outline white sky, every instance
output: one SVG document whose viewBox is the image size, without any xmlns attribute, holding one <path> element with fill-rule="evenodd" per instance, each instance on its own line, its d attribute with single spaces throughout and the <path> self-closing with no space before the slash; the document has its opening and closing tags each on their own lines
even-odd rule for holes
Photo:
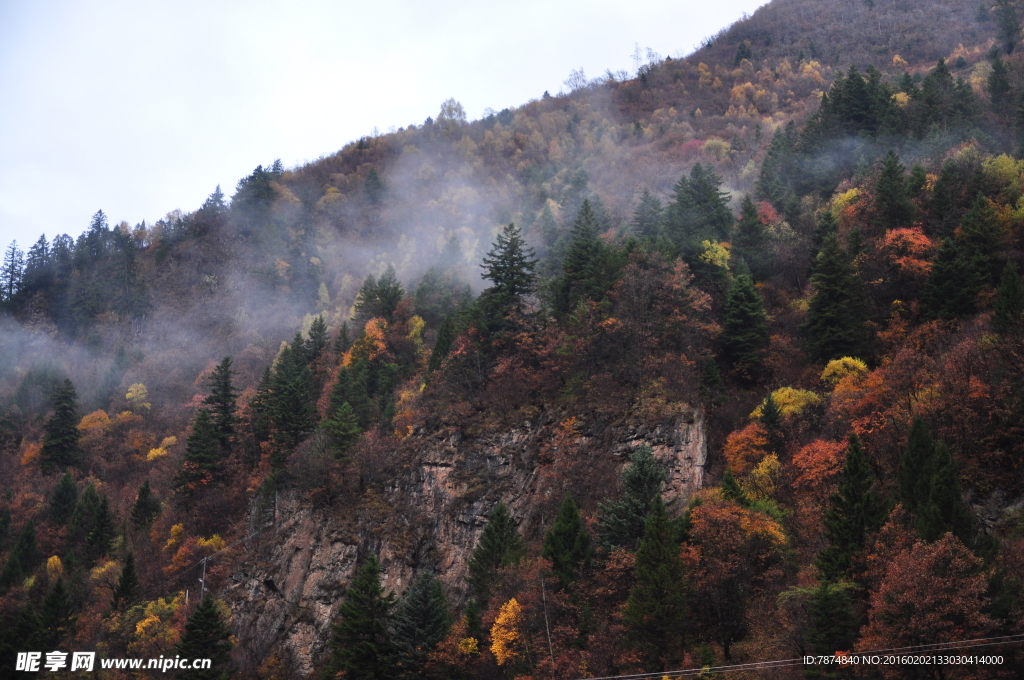
<svg viewBox="0 0 1024 680">
<path fill-rule="evenodd" d="M 0 0 L 0 249 L 15 238 L 24 250 L 41 235 L 80 234 L 97 208 L 105 210 L 112 223 L 154 221 L 173 209 L 195 210 L 219 183 L 230 197 L 239 178 L 279 157 L 287 168 L 334 152 L 352 139 L 435 117 L 442 101 L 455 96 L 474 120 L 488 107 L 499 111 L 560 90 L 571 70 L 582 68 L 591 79 L 610 69 L 632 71 L 634 45 L 671 57 L 690 53 L 702 38 L 753 12 L 765 0 L 560 0 L 511 2 L 295 0 L 288 1 Z"/>
</svg>

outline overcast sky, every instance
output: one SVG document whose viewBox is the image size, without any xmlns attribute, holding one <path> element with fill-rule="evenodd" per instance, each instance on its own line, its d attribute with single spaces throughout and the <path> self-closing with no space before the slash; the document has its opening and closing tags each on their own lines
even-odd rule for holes
<svg viewBox="0 0 1024 680">
<path fill-rule="evenodd" d="M 610 69 L 632 71 L 635 45 L 672 57 L 690 53 L 701 40 L 764 4 L 763 0 L 557 0 L 492 3 L 424 0 L 246 2 L 0 0 L 0 248 L 15 238 L 24 250 L 42 234 L 81 233 L 96 210 L 103 209 L 112 222 L 153 222 L 174 209 L 195 210 L 219 183 L 229 197 L 241 177 L 279 157 L 287 168 L 334 152 L 351 140 L 435 117 L 442 101 L 454 96 L 474 120 L 488 108 L 499 110 L 559 91 L 571 70 L 582 68 L 591 79 Z"/>
</svg>

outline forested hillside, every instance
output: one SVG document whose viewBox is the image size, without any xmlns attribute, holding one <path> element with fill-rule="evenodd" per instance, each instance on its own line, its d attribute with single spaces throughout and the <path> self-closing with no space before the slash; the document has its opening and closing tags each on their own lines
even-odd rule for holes
<svg viewBox="0 0 1024 680">
<path fill-rule="evenodd" d="M 210 656 L 218 668 L 241 678 L 584 678 L 994 638 L 1001 644 L 961 652 L 1002 655 L 1000 665 L 943 666 L 943 677 L 1011 678 L 1024 674 L 1024 263 L 1024 8 L 1011 0 L 978 5 L 944 0 L 775 0 L 679 60 L 650 54 L 635 74 L 570 75 L 565 92 L 469 121 L 455 99 L 422 124 L 368 138 L 302 167 L 259 166 L 228 195 L 218 187 L 200 208 L 132 226 L 97 212 L 83 236 L 46 235 L 26 248 L 9 244 L 0 271 L 0 677 L 25 677 L 12 669 L 19 650 L 96 650 L 101 657 Z M 843 677 L 834 667 L 751 669 L 748 677 Z M 939 668 L 858 668 L 870 677 L 938 677 Z"/>
</svg>

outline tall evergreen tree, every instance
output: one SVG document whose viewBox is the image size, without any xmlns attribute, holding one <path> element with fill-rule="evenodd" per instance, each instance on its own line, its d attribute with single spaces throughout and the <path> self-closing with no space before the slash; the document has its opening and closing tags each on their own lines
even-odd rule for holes
<svg viewBox="0 0 1024 680">
<path fill-rule="evenodd" d="M 0 589 L 7 589 L 17 584 L 21 579 L 30 574 L 40 561 L 41 557 L 37 546 L 35 524 L 34 520 L 29 520 L 25 524 L 9 554 L 8 559 L 3 570 L 0 574 Z"/>
<path fill-rule="evenodd" d="M 355 307 L 355 318 L 361 328 L 370 318 L 383 318 L 390 323 L 393 314 L 399 303 L 405 295 L 404 289 L 398 281 L 394 267 L 389 265 L 378 281 L 371 275 L 365 280 L 357 296 Z"/>
<path fill-rule="evenodd" d="M 230 660 L 230 652 L 232 648 L 231 635 L 217 604 L 211 595 L 206 594 L 189 617 L 175 650 L 176 654 L 184 658 L 197 659 L 211 659 L 212 663 L 210 669 L 192 669 L 178 673 L 177 677 L 186 680 L 225 680 L 229 677 L 226 666 Z"/>
<path fill-rule="evenodd" d="M 861 622 L 854 609 L 854 585 L 843 582 L 837 583 L 825 582 L 812 590 L 808 608 L 809 622 L 807 639 L 812 653 L 816 655 L 833 656 L 835 652 L 852 650 Z"/>
<path fill-rule="evenodd" d="M 53 649 L 73 632 L 77 618 L 75 607 L 62 578 L 58 578 L 52 589 L 43 600 L 41 612 L 45 640 L 47 649 Z"/>
<path fill-rule="evenodd" d="M 931 493 L 931 485 L 935 472 L 935 443 L 925 423 L 920 417 L 914 417 L 908 436 L 907 448 L 900 461 L 897 478 L 900 501 L 908 512 L 916 514 L 928 503 Z"/>
<path fill-rule="evenodd" d="M 742 200 L 740 216 L 736 223 L 732 239 L 733 253 L 741 258 L 746 262 L 755 278 L 763 279 L 769 273 L 765 255 L 766 237 L 764 226 L 761 221 L 757 207 L 749 195 Z"/>
<path fill-rule="evenodd" d="M 686 613 L 684 570 L 677 543 L 673 540 L 674 532 L 673 526 L 659 494 L 655 499 L 645 525 L 643 538 L 637 550 L 635 569 L 636 582 L 631 591 L 623 612 L 623 620 L 630 640 L 644 658 L 648 669 L 664 668 L 680 659 L 683 642 L 683 625 Z"/>
<path fill-rule="evenodd" d="M 1019 333 L 1021 326 L 1021 322 L 1024 317 L 1024 287 L 1021 282 L 1014 262 L 1008 261 L 1003 271 L 995 302 L 993 307 L 992 320 L 995 330 L 1001 334 Z"/>
<path fill-rule="evenodd" d="M 78 499 L 78 488 L 69 471 L 64 473 L 50 497 L 50 510 L 51 516 L 55 522 L 61 525 L 66 524 L 73 512 Z"/>
<path fill-rule="evenodd" d="M 456 336 L 455 329 L 455 321 L 453 315 L 447 315 L 438 330 L 434 346 L 432 349 L 428 366 L 428 370 L 432 372 L 439 369 L 444 359 L 450 352 Z"/>
<path fill-rule="evenodd" d="M 936 255 L 921 298 L 923 311 L 928 318 L 937 319 L 954 319 L 963 318 L 976 312 L 976 297 L 983 284 L 980 278 L 977 263 L 966 255 L 958 242 L 951 239 L 944 239 Z"/>
<path fill-rule="evenodd" d="M 269 413 L 275 450 L 271 463 L 274 468 L 283 467 L 285 461 L 304 436 L 313 431 L 316 425 L 314 402 L 315 397 L 312 393 L 312 375 L 310 369 L 304 362 L 304 353 L 301 347 L 290 346 L 283 349 L 274 368 L 270 383 Z"/>
<path fill-rule="evenodd" d="M 995 14 L 998 36 L 1003 48 L 1008 55 L 1013 53 L 1019 41 L 1021 32 L 1021 22 L 1015 0 L 995 0 Z"/>
<path fill-rule="evenodd" d="M 219 481 L 221 473 L 221 455 L 218 442 L 218 434 L 209 410 L 200 409 L 193 421 L 192 430 L 186 441 L 186 448 L 182 463 L 182 468 L 174 480 L 175 489 L 180 493 L 188 494 L 203 486 Z"/>
<path fill-rule="evenodd" d="M 812 267 L 817 258 L 818 254 L 829 237 L 838 238 L 838 223 L 831 209 L 827 209 L 823 211 L 812 235 L 809 253 L 812 263 Z"/>
<path fill-rule="evenodd" d="M 1001 268 L 996 266 L 1002 254 L 1010 246 L 1010 236 L 996 207 L 989 199 L 979 194 L 961 221 L 958 240 L 962 247 L 962 252 L 976 272 L 978 286 L 996 284 Z"/>
<path fill-rule="evenodd" d="M 579 578 L 581 571 L 589 566 L 592 554 L 591 537 L 584 527 L 577 507 L 571 496 L 567 495 L 563 501 L 554 522 L 545 535 L 542 552 L 542 556 L 552 562 L 552 569 L 562 588 L 567 588 Z"/>
<path fill-rule="evenodd" d="M 100 497 L 93 484 L 89 483 L 80 496 L 70 521 L 68 535 L 70 541 L 75 544 L 83 544 L 92 531 L 101 502 Z"/>
<path fill-rule="evenodd" d="M 491 587 L 498 569 L 517 563 L 525 556 L 526 546 L 517 529 L 514 519 L 505 502 L 499 502 L 490 514 L 486 525 L 468 563 L 468 580 L 473 597 L 484 606 L 489 599 Z"/>
<path fill-rule="evenodd" d="M 566 315 L 582 300 L 601 301 L 609 290 L 616 275 L 610 250 L 599 237 L 601 226 L 589 199 L 585 199 L 580 208 L 569 236 L 568 247 L 562 265 L 562 274 L 552 283 L 555 312 L 560 315 Z"/>
<path fill-rule="evenodd" d="M 202 403 L 209 405 L 213 423 L 221 449 L 225 451 L 230 450 L 232 438 L 235 434 L 235 426 L 237 422 L 237 398 L 239 394 L 233 384 L 233 377 L 235 373 L 232 369 L 232 358 L 227 355 L 214 370 L 208 383 L 211 393 Z"/>
<path fill-rule="evenodd" d="M 813 290 L 806 321 L 802 327 L 807 336 L 809 353 L 815 361 L 824 362 L 845 356 L 864 357 L 869 356 L 867 330 L 865 325 L 867 313 L 865 297 L 861 280 L 848 255 L 844 252 L 835 236 L 828 236 L 825 241 L 816 259 L 811 280 Z"/>
<path fill-rule="evenodd" d="M 397 663 L 400 667 L 399 676 L 405 678 L 420 678 L 428 656 L 447 635 L 452 623 L 452 616 L 440 580 L 432 573 L 425 571 L 419 573 L 397 607 L 392 624 L 393 638 L 398 649 Z"/>
<path fill-rule="evenodd" d="M 316 362 L 328 345 L 328 333 L 326 323 L 322 314 L 314 318 L 311 324 L 305 343 L 305 355 L 309 364 Z"/>
<path fill-rule="evenodd" d="M 907 194 L 906 183 L 904 175 L 905 169 L 895 151 L 889 150 L 882 164 L 881 170 L 874 187 L 875 208 L 877 212 L 879 224 L 883 229 L 888 230 L 904 227 L 908 227 L 913 223 L 915 209 Z"/>
<path fill-rule="evenodd" d="M 490 250 L 484 258 L 481 266 L 484 270 L 483 278 L 492 283 L 487 293 L 490 301 L 499 312 L 521 308 L 523 298 L 533 290 L 536 264 L 533 250 L 527 246 L 518 227 L 510 222 L 498 235 Z"/>
<path fill-rule="evenodd" d="M 997 115 L 1003 115 L 1007 108 L 1011 87 L 1008 68 L 998 53 L 993 60 L 987 82 L 987 90 L 993 110 Z"/>
<path fill-rule="evenodd" d="M 630 462 L 622 473 L 622 495 L 619 500 L 600 503 L 598 515 L 599 522 L 598 533 L 601 543 L 607 547 L 621 547 L 632 549 L 643 537 L 648 513 L 660 491 L 661 485 L 665 478 L 665 471 L 653 455 L 649 446 L 641 445 L 634 450 L 630 456 Z"/>
<path fill-rule="evenodd" d="M 160 512 L 161 504 L 159 500 L 152 492 L 148 477 L 141 486 L 138 492 L 131 514 L 131 521 L 137 527 L 148 527 L 152 521 Z"/>
<path fill-rule="evenodd" d="M 704 240 L 727 241 L 732 229 L 734 217 L 729 207 L 729 194 L 721 191 L 722 179 L 709 168 L 697 163 L 691 171 L 689 178 L 684 175 L 676 185 L 674 191 L 674 200 L 666 207 L 664 227 L 666 236 L 675 243 L 685 257 L 692 258 L 699 252 L 699 245 Z"/>
<path fill-rule="evenodd" d="M 124 564 L 117 584 L 114 590 L 111 606 L 112 610 L 116 610 L 122 607 L 128 609 L 138 602 L 139 598 L 140 585 L 135 566 L 134 554 L 130 550 L 126 555 Z"/>
<path fill-rule="evenodd" d="M 89 556 L 94 559 L 104 556 L 109 552 L 117 533 L 117 527 L 115 518 L 110 508 L 107 496 L 104 494 L 96 511 L 91 529 L 86 539 Z"/>
<path fill-rule="evenodd" d="M 734 502 L 742 506 L 746 506 L 750 503 L 748 498 L 736 479 L 730 467 L 727 466 L 724 473 L 721 490 L 723 498 Z"/>
<path fill-rule="evenodd" d="M 937 442 L 934 449 L 932 467 L 934 471 L 931 480 L 927 503 L 919 509 L 917 527 L 922 540 L 933 542 L 939 539 L 948 532 L 952 532 L 966 545 L 971 546 L 974 542 L 973 518 L 963 499 L 955 461 L 947 446 L 941 442 Z"/>
<path fill-rule="evenodd" d="M 758 420 L 767 432 L 768 450 L 777 455 L 782 455 L 785 450 L 785 425 L 782 413 L 773 393 L 769 394 L 761 404 L 761 411 Z"/>
<path fill-rule="evenodd" d="M 636 234 L 643 237 L 652 237 L 656 236 L 662 220 L 662 207 L 660 202 L 648 189 L 644 189 L 633 215 L 631 226 Z"/>
<path fill-rule="evenodd" d="M 873 490 L 874 481 L 869 462 L 857 436 L 851 433 L 843 468 L 838 479 L 838 489 L 831 497 L 824 514 L 825 536 L 830 543 L 818 556 L 816 563 L 825 581 L 832 582 L 849 577 L 854 557 L 863 550 L 868 534 L 878 529 L 884 521 L 884 506 Z"/>
<path fill-rule="evenodd" d="M 348 402 L 343 402 L 324 423 L 324 429 L 330 437 L 335 457 L 340 459 L 344 457 L 361 436 L 363 432 L 361 428 L 357 417 Z"/>
<path fill-rule="evenodd" d="M 79 444 L 80 432 L 77 427 L 79 421 L 77 413 L 77 394 L 70 379 L 65 379 L 63 383 L 54 390 L 52 397 L 53 411 L 44 423 L 43 444 L 40 453 L 40 463 L 44 472 L 49 472 L 55 468 L 76 467 L 82 463 L 83 452 Z"/>
<path fill-rule="evenodd" d="M 370 556 L 358 571 L 345 594 L 344 599 L 339 609 L 339 617 L 332 629 L 330 644 L 330 659 L 326 668 L 325 678 L 332 678 L 341 673 L 346 680 L 389 680 L 395 676 L 392 661 L 394 647 L 389 630 L 389 623 L 394 602 L 393 596 L 385 593 L 380 581 L 380 568 L 375 556 Z"/>
<path fill-rule="evenodd" d="M 722 359 L 730 366 L 737 377 L 746 382 L 754 382 L 763 374 L 763 367 L 769 339 L 766 314 L 763 303 L 754 286 L 752 279 L 746 275 L 738 275 L 729 290 L 724 307 L 724 320 L 722 333 L 720 338 Z"/>
</svg>

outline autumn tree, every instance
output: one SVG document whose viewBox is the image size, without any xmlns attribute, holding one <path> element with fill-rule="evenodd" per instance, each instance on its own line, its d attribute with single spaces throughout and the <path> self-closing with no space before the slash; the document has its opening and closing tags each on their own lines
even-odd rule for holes
<svg viewBox="0 0 1024 680">
<path fill-rule="evenodd" d="M 571 496 L 567 495 L 563 501 L 553 524 L 545 534 L 542 552 L 542 556 L 552 562 L 552 569 L 562 588 L 567 588 L 579 578 L 581 571 L 589 567 L 592 551 L 590 535 L 584 527 L 577 507 Z"/>
<path fill-rule="evenodd" d="M 635 582 L 622 614 L 630 640 L 645 660 L 645 667 L 649 670 L 665 668 L 679 661 L 684 641 L 683 623 L 686 612 L 684 570 L 679 554 L 679 547 L 674 538 L 674 526 L 659 495 L 655 497 L 646 521 L 644 534 L 636 553 Z"/>
<path fill-rule="evenodd" d="M 212 663 L 210 669 L 193 669 L 178 673 L 178 677 L 188 680 L 226 680 L 229 676 L 226 666 L 230 659 L 230 652 L 232 648 L 231 635 L 218 605 L 211 595 L 207 594 L 189 617 L 174 652 L 184 658 L 199 659 L 211 659 Z"/>
<path fill-rule="evenodd" d="M 223 451 L 230 450 L 232 438 L 235 434 L 237 403 L 238 392 L 233 385 L 233 377 L 235 373 L 232 368 L 232 359 L 228 356 L 223 359 L 214 370 L 208 383 L 211 393 L 204 399 L 203 403 L 210 406 L 210 413 L 220 446 Z"/>
<path fill-rule="evenodd" d="M 525 556 L 526 546 L 517 529 L 514 518 L 504 502 L 499 502 L 492 512 L 478 542 L 469 559 L 467 579 L 473 599 L 468 607 L 467 614 L 470 619 L 471 632 L 479 634 L 479 617 L 486 608 L 490 598 L 492 589 L 499 569 L 519 562 Z"/>
<path fill-rule="evenodd" d="M 848 255 L 840 245 L 837 237 L 829 236 L 825 240 L 815 261 L 811 282 L 813 291 L 808 310 L 807 318 L 802 328 L 807 337 L 808 350 L 815 361 L 823 362 L 844 356 L 867 357 L 869 353 L 867 330 L 865 323 L 867 319 L 866 302 L 860 278 Z"/>
<path fill-rule="evenodd" d="M 885 520 L 884 505 L 873 489 L 875 482 L 868 459 L 856 434 L 851 433 L 842 470 L 838 477 L 838 489 L 831 497 L 824 514 L 825 537 L 830 544 L 818 554 L 816 564 L 824 580 L 830 583 L 850 577 L 855 558 L 863 551 L 868 534 L 878 529 Z"/>
<path fill-rule="evenodd" d="M 394 647 L 388 625 L 394 603 L 393 595 L 385 593 L 380 581 L 380 568 L 376 557 L 371 555 L 359 569 L 346 592 L 338 611 L 338 619 L 332 628 L 329 646 L 330 656 L 325 672 L 325 678 L 331 678 L 339 674 L 354 680 L 383 680 L 393 678 L 393 667 L 391 663 Z"/>
<path fill-rule="evenodd" d="M 598 518 L 598 535 L 602 544 L 608 548 L 615 547 L 634 548 L 643 537 L 648 513 L 660 491 L 662 483 L 665 479 L 665 471 L 653 455 L 649 446 L 641 445 L 631 453 L 629 463 L 622 472 L 622 495 L 619 500 L 603 502 L 599 505 Z"/>
<path fill-rule="evenodd" d="M 884 576 L 869 598 L 868 621 L 857 647 L 862 650 L 910 647 L 985 637 L 995 628 L 995 621 L 985 614 L 987 585 L 980 561 L 954 535 L 948 534 L 932 544 L 919 542 L 895 554 L 885 567 Z M 902 677 L 902 670 L 897 667 L 880 666 L 879 670 L 888 678 Z M 926 666 L 919 669 L 937 676 L 938 666 Z"/>
<path fill-rule="evenodd" d="M 44 472 L 49 472 L 55 468 L 76 467 L 82 463 L 83 452 L 79 444 L 80 432 L 77 427 L 79 421 L 77 413 L 77 394 L 70 379 L 65 379 L 63 383 L 54 390 L 52 397 L 53 411 L 45 421 L 43 443 L 40 453 L 40 464 Z"/>
<path fill-rule="evenodd" d="M 768 345 L 768 335 L 767 318 L 762 300 L 758 294 L 750 277 L 745 274 L 736 277 L 729 291 L 724 308 L 724 320 L 720 340 L 722 357 L 732 369 L 735 375 L 743 381 L 749 383 L 755 382 L 763 372 L 764 360 Z"/>
</svg>

